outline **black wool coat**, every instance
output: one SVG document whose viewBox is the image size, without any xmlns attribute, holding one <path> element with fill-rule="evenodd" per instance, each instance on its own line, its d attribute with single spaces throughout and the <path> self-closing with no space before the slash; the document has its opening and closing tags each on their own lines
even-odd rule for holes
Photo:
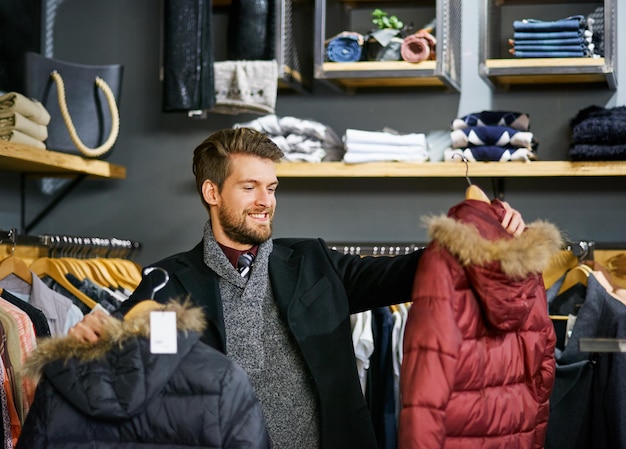
<svg viewBox="0 0 626 449">
<path fill-rule="evenodd" d="M 275 300 L 282 318 L 298 345 L 314 381 L 320 408 L 321 449 L 378 448 L 371 419 L 361 388 L 356 369 L 349 318 L 350 314 L 392 304 L 410 301 L 413 282 L 421 251 L 390 257 L 361 257 L 357 255 L 346 255 L 330 250 L 322 239 L 275 239 L 269 261 L 269 276 Z M 154 297 L 159 302 L 189 296 L 194 303 L 203 307 L 209 324 L 202 338 L 204 342 L 221 351 L 225 351 L 225 331 L 218 277 L 203 261 L 203 242 L 189 251 L 174 255 L 153 264 L 168 271 L 171 280 Z M 137 301 L 150 297 L 160 277 L 155 275 L 152 280 L 145 278 L 128 301 L 121 306 L 123 313 Z"/>
</svg>

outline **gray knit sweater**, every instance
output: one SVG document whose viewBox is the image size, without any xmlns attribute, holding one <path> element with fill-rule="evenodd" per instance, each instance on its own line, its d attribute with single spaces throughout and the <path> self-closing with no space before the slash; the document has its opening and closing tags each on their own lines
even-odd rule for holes
<svg viewBox="0 0 626 449">
<path fill-rule="evenodd" d="M 209 220 L 204 228 L 204 261 L 220 278 L 219 284 L 225 323 L 226 341 L 226 354 L 247 372 L 263 409 L 274 449 L 308 449 L 319 448 L 319 411 L 312 379 L 299 349 L 275 303 L 268 275 L 268 263 L 273 244 L 271 240 L 260 244 L 248 281 L 241 277 L 229 261 L 214 238 Z"/>
</svg>

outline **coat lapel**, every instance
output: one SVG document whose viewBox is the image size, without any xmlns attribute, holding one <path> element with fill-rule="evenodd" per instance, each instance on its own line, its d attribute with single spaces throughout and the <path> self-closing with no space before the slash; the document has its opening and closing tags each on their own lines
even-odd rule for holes
<svg viewBox="0 0 626 449">
<path fill-rule="evenodd" d="M 217 330 L 219 337 L 217 348 L 223 352 L 225 348 L 225 332 L 223 314 L 219 286 L 219 280 L 216 274 L 203 263 L 203 248 L 201 243 L 191 251 L 185 254 L 181 257 L 181 261 L 187 268 L 177 271 L 175 274 L 185 290 L 191 294 L 196 304 L 203 307 L 206 317 L 209 322 L 209 326 L 205 332 L 205 338 L 212 340 L 211 331 Z M 207 298 L 209 301 L 199 301 L 198 298 Z M 205 342 L 211 344 L 211 341 Z"/>
<path fill-rule="evenodd" d="M 291 258 L 292 250 L 278 245 L 274 241 L 274 247 L 269 259 L 269 276 L 275 300 L 284 317 L 288 317 L 289 306 L 295 295 L 301 276 L 301 265 L 302 257 Z"/>
</svg>

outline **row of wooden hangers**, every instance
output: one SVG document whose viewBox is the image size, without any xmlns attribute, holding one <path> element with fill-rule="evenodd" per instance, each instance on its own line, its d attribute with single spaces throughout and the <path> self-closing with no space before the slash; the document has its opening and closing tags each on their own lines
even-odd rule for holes
<svg viewBox="0 0 626 449">
<path fill-rule="evenodd" d="M 19 256 L 11 255 L 0 261 L 0 280 L 12 274 L 31 285 L 33 273 L 40 277 L 48 276 L 92 309 L 96 305 L 96 301 L 85 294 L 69 281 L 66 275 L 71 274 L 80 280 L 88 279 L 100 286 L 114 290 L 121 289 L 130 293 L 136 288 L 141 278 L 140 268 L 133 262 L 125 259 L 113 259 L 99 258 L 89 259 L 55 258 L 45 257 L 37 259 L 29 266 Z"/>
<path fill-rule="evenodd" d="M 100 286 L 113 290 L 124 290 L 130 293 L 135 290 L 141 279 L 141 267 L 133 261 L 129 259 L 114 257 L 89 257 L 85 258 L 69 257 L 39 257 L 29 264 L 15 254 L 15 244 L 10 255 L 0 261 L 0 280 L 12 274 L 32 286 L 32 274 L 42 277 L 48 276 L 90 308 L 96 307 L 96 301 L 88 296 L 72 284 L 65 275 L 71 274 L 80 280 L 88 279 Z"/>
</svg>

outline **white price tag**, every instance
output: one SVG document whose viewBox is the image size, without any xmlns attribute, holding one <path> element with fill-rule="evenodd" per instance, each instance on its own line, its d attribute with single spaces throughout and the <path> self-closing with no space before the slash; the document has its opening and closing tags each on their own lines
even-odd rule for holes
<svg viewBox="0 0 626 449">
<path fill-rule="evenodd" d="M 177 351 L 177 337 L 176 316 L 176 312 L 172 311 L 152 311 L 150 314 L 150 349 L 152 354 L 175 354 Z"/>
</svg>

